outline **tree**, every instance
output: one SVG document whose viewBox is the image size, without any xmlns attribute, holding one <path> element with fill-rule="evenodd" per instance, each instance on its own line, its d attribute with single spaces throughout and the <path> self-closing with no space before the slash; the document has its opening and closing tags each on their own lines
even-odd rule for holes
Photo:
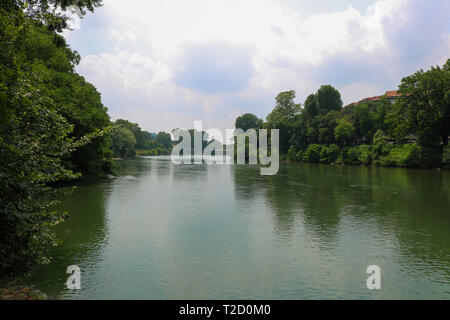
<svg viewBox="0 0 450 320">
<path fill-rule="evenodd" d="M 448 137 L 450 134 L 450 58 L 443 67 L 433 67 L 428 71 L 420 70 L 413 75 L 403 78 L 399 88 L 400 98 L 398 102 L 404 115 L 405 115 L 410 132 L 417 134 L 421 145 L 436 145 L 441 141 L 445 147 L 448 143 Z"/>
<path fill-rule="evenodd" d="M 156 141 L 163 147 L 167 149 L 170 149 L 172 145 L 171 140 L 171 136 L 169 133 L 163 132 L 159 132 L 156 137 Z"/>
<path fill-rule="evenodd" d="M 296 94 L 294 90 L 283 92 L 278 94 L 276 98 L 276 102 L 275 106 L 273 110 L 267 117 L 267 122 L 269 125 L 278 123 L 284 120 L 292 120 L 295 116 L 299 114 L 301 110 L 300 108 L 300 104 L 296 104 L 294 101 Z"/>
<path fill-rule="evenodd" d="M 1 96 L 0 139 L 0 175 L 2 183 L 0 185 L 0 278 L 24 272 L 36 263 L 44 263 L 49 260 L 48 249 L 57 243 L 50 227 L 62 222 L 66 214 L 49 209 L 56 203 L 54 198 L 65 190 L 50 187 L 61 181 L 68 181 L 81 176 L 66 168 L 63 159 L 76 149 L 90 143 L 94 138 L 103 136 L 104 132 L 98 131 L 76 140 L 71 134 L 73 127 L 58 111 L 58 107 L 42 88 L 45 80 L 50 76 L 49 71 L 44 69 L 39 73 L 29 73 L 21 60 L 16 58 L 19 53 L 18 47 L 14 47 L 1 57 L 2 69 L 5 65 L 3 58 L 11 62 L 0 79 Z M 0 15 L 0 21 L 2 36 L 6 36 L 16 41 L 21 38 L 14 33 L 16 29 L 12 26 L 8 16 Z M 21 40 L 16 46 L 22 44 Z"/>
<path fill-rule="evenodd" d="M 253 114 L 249 113 L 247 113 L 243 115 L 238 117 L 235 122 L 235 128 L 244 130 L 244 132 L 248 130 L 249 129 L 261 129 L 263 125 L 263 120 L 258 118 L 258 117 Z"/>
<path fill-rule="evenodd" d="M 376 129 L 375 125 L 376 121 L 376 114 L 372 112 L 367 104 L 362 103 L 354 107 L 353 114 L 353 121 L 355 125 L 355 134 L 361 142 L 366 141 L 371 142 Z"/>
<path fill-rule="evenodd" d="M 338 124 L 334 132 L 336 141 L 342 145 L 345 145 L 349 143 L 354 139 L 355 135 L 355 130 L 351 123 L 347 120 L 341 119 L 342 120 L 338 120 Z"/>
<path fill-rule="evenodd" d="M 323 116 L 318 116 L 318 120 L 319 142 L 322 144 L 331 144 L 335 143 L 335 138 L 334 131 L 337 125 L 338 125 L 338 121 L 341 117 L 341 113 L 337 111 L 332 110 Z"/>
<path fill-rule="evenodd" d="M 0 279 L 29 270 L 35 263 L 45 263 L 49 261 L 48 249 L 58 243 L 50 228 L 64 220 L 66 214 L 50 209 L 56 203 L 55 198 L 66 190 L 53 188 L 58 183 L 81 177 L 69 169 L 66 162 L 72 152 L 98 139 L 104 139 L 106 131 L 97 128 L 88 134 L 78 137 L 73 134 L 74 124 L 70 123 L 62 113 L 63 108 L 56 98 L 64 95 L 64 84 L 57 88 L 48 84 L 58 82 L 58 76 L 63 77 L 73 73 L 73 65 L 79 58 L 75 52 L 69 51 L 62 37 L 54 33 L 44 33 L 59 24 L 59 29 L 64 28 L 64 22 L 57 10 L 75 4 L 80 12 L 96 1 L 36 1 L 2 0 L 0 4 L 0 199 Z M 33 46 L 29 46 L 35 36 L 44 42 L 34 42 L 38 45 L 48 46 L 49 51 L 33 50 Z"/>
<path fill-rule="evenodd" d="M 44 27 L 29 20 L 30 26 L 21 43 L 23 53 L 26 57 L 22 65 L 22 69 L 31 74 L 39 75 L 42 80 L 39 84 L 39 89 L 53 101 L 57 110 L 69 123 L 74 125 L 74 129 L 69 135 L 78 138 L 110 126 L 110 121 L 107 109 L 101 102 L 101 96 L 95 87 L 74 71 L 75 67 L 78 63 L 80 58 L 77 52 L 71 50 L 62 36 L 48 30 Z M 109 138 L 104 136 L 81 148 L 68 156 L 67 163 L 73 170 L 82 172 L 86 176 L 100 176 L 111 172 L 112 168 Z"/>
<path fill-rule="evenodd" d="M 21 11 L 26 9 L 25 13 L 28 18 L 41 23 L 45 25 L 49 30 L 61 32 L 63 30 L 68 28 L 67 21 L 71 18 L 67 15 L 67 11 L 75 12 L 81 17 L 85 15 L 87 10 L 93 12 L 96 7 L 100 7 L 102 4 L 102 0 L 2 0 L 0 7 L 1 8 L 7 11 Z"/>
<path fill-rule="evenodd" d="M 321 114 L 326 114 L 330 111 L 334 110 L 336 111 L 340 111 L 342 107 L 343 103 L 339 91 L 330 85 L 322 85 L 317 92 L 317 99 L 318 109 Z"/>
<path fill-rule="evenodd" d="M 117 127 L 112 131 L 111 136 L 112 144 L 114 152 L 115 157 L 127 157 L 134 156 L 135 154 L 136 139 L 135 138 L 132 131 L 127 128 L 123 127 Z"/>
<path fill-rule="evenodd" d="M 307 98 L 304 103 L 304 110 L 305 114 L 309 117 L 312 118 L 316 117 L 319 113 L 319 108 L 316 94 L 310 94 Z"/>
<path fill-rule="evenodd" d="M 152 133 L 145 131 L 144 131 L 140 128 L 139 124 L 130 122 L 130 121 L 122 119 L 117 119 L 115 122 L 116 125 L 119 125 L 128 129 L 133 132 L 134 137 L 135 135 L 136 143 L 136 149 L 142 149 L 149 150 L 157 147 L 155 138 Z"/>
<path fill-rule="evenodd" d="M 300 109 L 300 104 L 296 104 L 294 101 L 296 95 L 294 90 L 282 92 L 276 96 L 276 102 L 275 106 L 273 110 L 267 117 L 266 127 L 269 129 L 279 129 L 279 142 L 280 154 L 286 154 L 290 146 L 290 140 L 293 135 L 294 131 L 295 123 L 299 120 L 301 108 Z"/>
<path fill-rule="evenodd" d="M 413 75 L 403 78 L 398 90 L 402 97 L 398 100 L 399 114 L 406 120 L 398 124 L 398 127 L 418 136 L 418 143 L 422 148 L 422 157 L 424 166 L 440 166 L 442 162 L 443 146 L 447 146 L 450 133 L 450 58 L 443 67 L 433 67 L 427 71 L 420 70 Z"/>
</svg>

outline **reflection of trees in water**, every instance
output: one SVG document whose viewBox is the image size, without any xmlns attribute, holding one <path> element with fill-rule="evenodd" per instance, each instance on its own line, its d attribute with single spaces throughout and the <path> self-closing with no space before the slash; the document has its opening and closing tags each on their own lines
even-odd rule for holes
<svg viewBox="0 0 450 320">
<path fill-rule="evenodd" d="M 450 274 L 450 181 L 450 176 L 448 172 L 438 172 L 430 171 L 385 169 L 389 174 L 379 172 L 377 176 L 377 182 L 384 182 L 385 188 L 375 188 L 372 192 L 372 196 L 376 205 L 372 208 L 371 213 L 377 216 L 376 222 L 380 229 L 386 229 L 397 237 L 401 252 L 419 263 L 426 262 L 432 265 L 428 272 L 439 269 L 444 271 L 449 278 Z"/>
<path fill-rule="evenodd" d="M 107 225 L 105 221 L 105 185 L 101 184 L 93 185 L 81 185 L 69 196 L 62 199 L 60 205 L 55 209 L 67 211 L 69 214 L 69 218 L 61 224 L 54 228 L 58 239 L 62 241 L 60 245 L 51 250 L 52 262 L 48 265 L 38 268 L 32 276 L 32 281 L 38 285 L 43 291 L 53 296 L 58 296 L 65 288 L 65 282 L 68 276 L 66 272 L 67 267 L 71 265 L 77 265 L 83 268 L 96 266 L 95 265 L 99 260 L 107 240 Z"/>
<path fill-rule="evenodd" d="M 240 201 L 245 201 L 253 198 L 259 193 L 261 189 L 265 184 L 265 179 L 260 175 L 260 171 L 257 166 L 245 165 L 233 165 L 233 176 L 235 184 L 236 194 L 236 198 Z"/>
<path fill-rule="evenodd" d="M 409 262 L 428 263 L 450 274 L 450 176 L 448 172 L 440 172 L 397 169 L 357 167 L 303 165 L 282 165 L 277 176 L 264 177 L 259 175 L 259 170 L 243 166 L 234 168 L 236 199 L 243 202 L 255 200 L 259 196 L 268 202 L 274 213 L 275 230 L 283 236 L 288 232 L 294 232 L 295 220 L 300 217 L 307 233 L 314 237 L 324 245 L 332 245 L 338 232 L 340 222 L 344 216 L 356 224 L 366 225 L 373 224 L 378 232 L 385 237 L 393 236 L 397 239 L 400 252 L 408 257 Z"/>
<path fill-rule="evenodd" d="M 134 159 L 136 160 L 131 160 L 115 161 L 114 164 L 115 173 L 119 176 L 134 176 L 139 170 L 143 166 L 142 162 L 138 159 Z"/>
<path fill-rule="evenodd" d="M 274 212 L 275 229 L 283 236 L 294 231 L 296 218 L 301 217 L 306 230 L 322 241 L 330 242 L 337 231 L 337 226 L 339 222 L 339 202 L 333 189 L 333 184 L 321 177 L 320 167 L 314 167 L 308 168 L 295 165 L 281 166 L 278 174 L 273 176 L 261 176 L 258 168 L 235 167 L 234 178 L 236 186 L 236 198 L 240 201 L 247 201 L 261 195 Z"/>
<path fill-rule="evenodd" d="M 304 210 L 304 225 L 306 230 L 316 239 L 320 241 L 322 245 L 330 246 L 334 246 L 340 220 L 340 215 L 342 203 L 342 195 L 339 191 L 340 189 L 339 182 L 336 178 L 337 175 L 329 174 L 328 167 L 312 165 L 304 169 L 303 180 L 306 186 L 303 195 L 300 200 L 303 204 Z"/>
</svg>

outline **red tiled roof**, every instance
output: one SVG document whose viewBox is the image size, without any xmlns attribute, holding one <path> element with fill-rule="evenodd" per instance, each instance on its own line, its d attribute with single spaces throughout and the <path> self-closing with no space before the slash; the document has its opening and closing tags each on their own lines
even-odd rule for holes
<svg viewBox="0 0 450 320">
<path fill-rule="evenodd" d="M 385 94 L 381 96 L 377 96 L 365 98 L 361 100 L 358 102 L 354 102 L 349 105 L 357 105 L 360 103 L 369 102 L 373 102 L 381 100 L 381 98 L 385 97 L 390 98 L 396 98 L 400 96 L 400 95 L 397 90 L 394 90 L 390 91 L 386 91 L 386 93 Z"/>
<path fill-rule="evenodd" d="M 399 97 L 400 95 L 397 90 L 392 90 L 394 91 L 387 91 L 385 94 L 385 96 L 390 97 Z"/>
</svg>

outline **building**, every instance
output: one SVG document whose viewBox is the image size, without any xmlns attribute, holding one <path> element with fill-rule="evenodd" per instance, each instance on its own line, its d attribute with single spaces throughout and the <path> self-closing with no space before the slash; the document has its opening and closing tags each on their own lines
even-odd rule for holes
<svg viewBox="0 0 450 320">
<path fill-rule="evenodd" d="M 351 103 L 350 105 L 357 105 L 361 103 L 373 102 L 377 102 L 381 100 L 383 98 L 385 98 L 392 103 L 394 103 L 400 96 L 400 95 L 397 90 L 394 90 L 390 91 L 385 91 L 387 92 L 383 95 L 379 96 L 370 97 L 363 99 L 358 102 Z"/>
</svg>

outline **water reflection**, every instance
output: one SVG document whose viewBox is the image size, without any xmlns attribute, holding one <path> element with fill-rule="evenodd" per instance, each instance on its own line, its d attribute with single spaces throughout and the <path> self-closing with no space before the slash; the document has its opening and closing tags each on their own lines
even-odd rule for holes
<svg viewBox="0 0 450 320">
<path fill-rule="evenodd" d="M 319 245 L 322 255 L 346 254 L 341 246 L 344 235 L 359 245 L 358 252 L 353 254 L 367 255 L 367 260 L 375 258 L 383 262 L 390 258 L 400 265 L 391 268 L 396 271 L 402 271 L 406 282 L 410 278 L 417 282 L 425 282 L 425 278 L 448 284 L 450 280 L 450 177 L 448 172 L 443 172 L 357 167 L 339 167 L 295 164 L 282 166 L 278 175 L 273 177 L 258 177 L 258 171 L 236 166 L 234 180 L 236 184 L 237 198 L 240 202 L 265 200 L 272 210 L 274 217 L 274 230 L 279 238 L 293 242 L 300 239 L 293 234 L 304 232 L 301 236 L 302 241 L 312 241 Z M 380 252 L 376 253 L 376 247 L 383 248 Z M 339 258 L 331 258 L 336 263 Z"/>
<path fill-rule="evenodd" d="M 60 207 L 71 212 L 71 219 L 57 228 L 57 235 L 65 242 L 53 251 L 54 261 L 48 266 L 40 268 L 33 276 L 33 283 L 51 295 L 64 298 L 131 299 L 263 299 L 374 298 L 448 298 L 450 294 L 450 219 L 449 215 L 450 177 L 449 172 L 418 171 L 376 168 L 283 164 L 277 176 L 261 176 L 259 166 L 232 165 L 174 165 L 169 158 L 145 158 L 117 163 L 119 175 L 117 179 L 82 186 L 71 196 L 64 199 Z M 379 264 L 383 273 L 383 291 L 367 291 L 365 269 L 370 264 Z M 70 292 L 64 289 L 67 265 L 78 264 L 82 269 L 82 290 Z"/>
<path fill-rule="evenodd" d="M 60 205 L 57 206 L 56 210 L 66 211 L 70 213 L 69 218 L 63 223 L 55 227 L 55 231 L 62 244 L 51 250 L 52 262 L 48 265 L 40 267 L 32 276 L 31 282 L 51 296 L 56 297 L 63 297 L 69 293 L 65 286 L 68 275 L 66 272 L 68 266 L 73 265 L 77 265 L 82 269 L 85 280 L 89 279 L 89 274 L 96 269 L 108 240 L 108 230 L 105 215 L 105 193 L 108 185 L 98 184 L 93 185 L 79 185 L 71 195 L 62 199 Z"/>
</svg>

